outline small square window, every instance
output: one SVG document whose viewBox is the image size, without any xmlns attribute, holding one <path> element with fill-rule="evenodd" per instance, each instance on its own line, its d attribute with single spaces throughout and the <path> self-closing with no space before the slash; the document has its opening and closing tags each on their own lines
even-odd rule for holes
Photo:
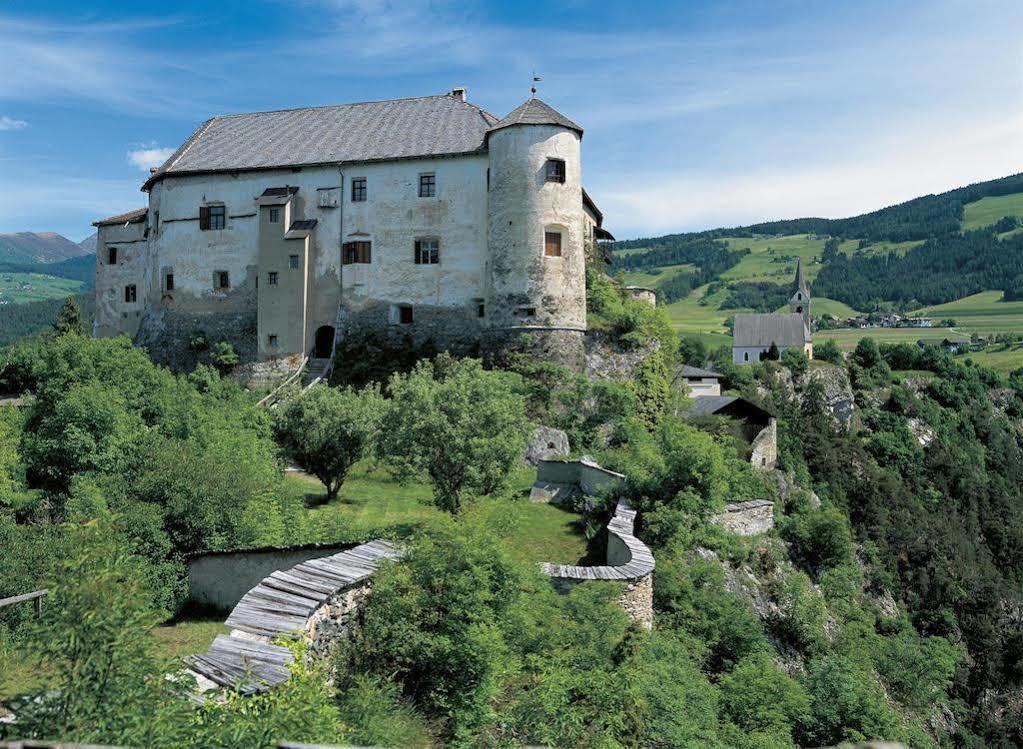
<svg viewBox="0 0 1023 749">
<path fill-rule="evenodd" d="M 477 314 L 478 318 L 485 318 L 485 304 L 481 302 L 477 304 Z"/>
<path fill-rule="evenodd" d="M 268 334 L 267 339 L 268 347 L 272 348 L 276 348 L 278 345 L 278 336 L 275 334 Z"/>
<path fill-rule="evenodd" d="M 364 176 L 359 178 L 352 178 L 351 185 L 351 198 L 352 202 L 364 202 L 367 198 L 367 180 Z"/>
<path fill-rule="evenodd" d="M 165 273 L 165 291 L 169 292 L 174 290 L 174 273 Z"/>
<path fill-rule="evenodd" d="M 214 271 L 214 286 L 215 290 L 227 290 L 230 288 L 229 273 L 226 271 Z"/>
<path fill-rule="evenodd" d="M 399 305 L 398 309 L 399 315 L 399 320 L 400 324 L 407 325 L 413 323 L 413 307 L 410 305 Z"/>
<path fill-rule="evenodd" d="M 435 174 L 421 174 L 419 177 L 419 197 L 436 197 L 436 179 Z"/>
<path fill-rule="evenodd" d="M 118 251 L 116 247 L 108 247 L 108 265 L 116 265 L 118 260 Z"/>
<path fill-rule="evenodd" d="M 545 256 L 552 257 L 560 257 L 562 254 L 562 236 L 560 232 L 554 231 L 547 231 L 545 234 Z"/>
<path fill-rule="evenodd" d="M 269 215 L 268 217 L 269 223 L 280 223 L 280 208 L 276 207 L 270 207 L 269 210 Z"/>
<path fill-rule="evenodd" d="M 125 286 L 125 303 L 135 303 L 137 300 L 137 289 L 135 284 Z"/>
<path fill-rule="evenodd" d="M 551 158 L 546 160 L 545 179 L 548 182 L 564 183 L 566 180 L 566 165 L 564 160 Z"/>
<path fill-rule="evenodd" d="M 433 239 L 421 239 L 415 240 L 414 247 L 414 260 L 415 264 L 439 264 L 439 239 Z"/>
<path fill-rule="evenodd" d="M 270 286 L 274 286 L 278 285 L 279 277 L 278 272 L 268 272 L 268 283 Z"/>
<path fill-rule="evenodd" d="M 289 255 L 289 269 L 300 269 L 300 255 Z"/>
</svg>

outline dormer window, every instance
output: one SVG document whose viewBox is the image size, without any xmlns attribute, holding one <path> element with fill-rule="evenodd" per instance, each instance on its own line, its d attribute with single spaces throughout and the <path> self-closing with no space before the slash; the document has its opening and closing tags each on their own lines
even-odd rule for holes
<svg viewBox="0 0 1023 749">
<path fill-rule="evenodd" d="M 276 207 L 270 207 L 269 210 L 269 214 L 268 219 L 269 223 L 280 223 L 280 208 Z"/>
<path fill-rule="evenodd" d="M 566 179 L 566 162 L 561 159 L 548 158 L 546 162 L 545 173 L 545 180 L 549 182 L 565 183 Z"/>
</svg>

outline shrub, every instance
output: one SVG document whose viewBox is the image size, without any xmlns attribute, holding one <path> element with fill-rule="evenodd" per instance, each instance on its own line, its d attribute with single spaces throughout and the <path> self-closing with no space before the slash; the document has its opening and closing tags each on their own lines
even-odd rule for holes
<svg viewBox="0 0 1023 749">
<path fill-rule="evenodd" d="M 778 737 L 786 746 L 794 743 L 793 733 L 797 734 L 810 719 L 810 698 L 803 687 L 773 664 L 768 654 L 761 652 L 746 657 L 728 674 L 720 682 L 723 713 L 745 733 L 764 733 Z"/>
<path fill-rule="evenodd" d="M 780 358 L 781 364 L 790 370 L 794 376 L 802 376 L 807 372 L 809 364 L 805 354 L 800 350 L 793 348 L 787 348 Z"/>
<path fill-rule="evenodd" d="M 229 341 L 218 341 L 212 348 L 210 352 L 210 360 L 215 367 L 222 373 L 226 373 L 238 365 L 240 358 L 236 349 Z"/>
</svg>

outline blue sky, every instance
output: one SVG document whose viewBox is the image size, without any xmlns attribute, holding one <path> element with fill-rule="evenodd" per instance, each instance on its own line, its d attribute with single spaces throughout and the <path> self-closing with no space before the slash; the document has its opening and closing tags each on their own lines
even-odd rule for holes
<svg viewBox="0 0 1023 749">
<path fill-rule="evenodd" d="M 306 0 L 146 4 L 122 2 L 8 2 L 0 4 L 0 232 L 54 230 L 78 241 L 91 233 L 91 220 L 145 204 L 139 189 L 150 164 L 182 142 L 205 118 L 218 114 L 440 93 L 464 84 L 471 100 L 501 117 L 526 98 L 533 67 L 542 77 L 540 96 L 584 126 L 584 182 L 606 214 L 606 224 L 621 238 L 808 215 L 845 216 L 924 194 L 1023 170 L 1023 4 L 1016 0 L 935 0 L 623 2 L 425 2 L 418 0 Z"/>
</svg>

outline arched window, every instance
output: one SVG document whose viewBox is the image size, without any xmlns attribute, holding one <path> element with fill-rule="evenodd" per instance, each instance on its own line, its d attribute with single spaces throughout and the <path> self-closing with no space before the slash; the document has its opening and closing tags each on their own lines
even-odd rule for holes
<svg viewBox="0 0 1023 749">
<path fill-rule="evenodd" d="M 749 361 L 749 354 L 748 352 L 744 352 L 744 361 L 747 362 Z"/>
</svg>

